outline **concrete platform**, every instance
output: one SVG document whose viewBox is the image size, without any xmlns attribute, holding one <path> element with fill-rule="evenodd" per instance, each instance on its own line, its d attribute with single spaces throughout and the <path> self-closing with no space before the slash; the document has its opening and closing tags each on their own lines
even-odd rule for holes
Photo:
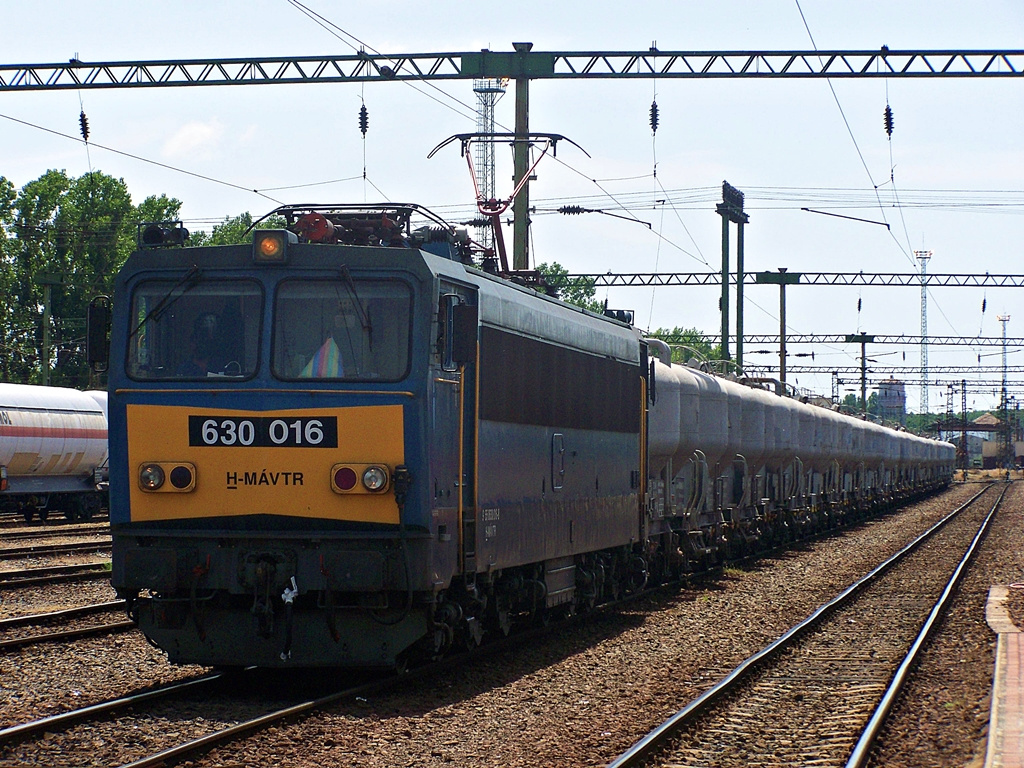
<svg viewBox="0 0 1024 768">
<path fill-rule="evenodd" d="M 998 635 L 986 755 L 984 768 L 1024 768 L 1024 636 L 1011 620 L 1006 605 L 1010 588 L 1005 586 L 994 586 L 990 588 L 986 609 L 986 621 Z"/>
</svg>

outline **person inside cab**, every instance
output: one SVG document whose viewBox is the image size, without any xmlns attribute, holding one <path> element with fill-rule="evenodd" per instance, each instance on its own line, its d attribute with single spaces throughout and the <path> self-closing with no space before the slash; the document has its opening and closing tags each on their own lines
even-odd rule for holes
<svg viewBox="0 0 1024 768">
<path fill-rule="evenodd" d="M 195 319 L 190 337 L 190 355 L 178 370 L 179 375 L 188 378 L 202 378 L 214 373 L 222 373 L 224 365 L 221 356 L 223 349 L 223 343 L 220 318 L 211 311 L 200 315 Z"/>
</svg>

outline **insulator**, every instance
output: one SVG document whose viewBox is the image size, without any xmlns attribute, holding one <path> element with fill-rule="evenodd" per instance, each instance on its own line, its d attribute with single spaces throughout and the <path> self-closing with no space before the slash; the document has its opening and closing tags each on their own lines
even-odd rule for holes
<svg viewBox="0 0 1024 768">
<path fill-rule="evenodd" d="M 368 127 L 368 111 L 364 103 L 360 108 L 359 115 L 359 127 L 361 132 L 365 137 Z"/>
<path fill-rule="evenodd" d="M 987 305 L 987 298 L 983 298 L 983 300 L 981 310 L 983 314 L 985 313 Z"/>
<path fill-rule="evenodd" d="M 862 308 L 862 301 L 859 297 L 857 304 L 857 309 L 858 313 L 860 313 Z"/>
<path fill-rule="evenodd" d="M 89 125 L 87 117 L 83 109 L 80 113 L 79 121 L 80 119 L 80 130 L 84 140 L 88 143 L 89 135 Z"/>
<path fill-rule="evenodd" d="M 889 137 L 893 134 L 894 122 L 893 113 L 891 108 L 887 103 L 884 113 L 884 124 L 885 130 Z"/>
<path fill-rule="evenodd" d="M 563 206 L 558 209 L 558 212 L 567 215 L 579 215 L 587 212 L 587 209 L 577 205 L 569 205 L 567 206 Z"/>
<path fill-rule="evenodd" d="M 650 108 L 650 116 L 649 120 L 652 131 L 652 133 L 656 133 L 659 123 L 659 110 L 656 101 L 652 101 L 652 104 Z"/>
</svg>

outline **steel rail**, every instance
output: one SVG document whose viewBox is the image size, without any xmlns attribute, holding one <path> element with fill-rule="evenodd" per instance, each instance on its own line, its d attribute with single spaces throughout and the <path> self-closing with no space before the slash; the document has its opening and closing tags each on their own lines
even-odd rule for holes
<svg viewBox="0 0 1024 768">
<path fill-rule="evenodd" d="M 868 762 L 870 749 L 874 744 L 899 695 L 904 688 L 914 666 L 922 654 L 923 647 L 934 633 L 948 608 L 971 560 L 988 530 L 989 526 L 1004 498 L 1009 485 L 1008 483 L 1002 490 L 949 580 L 942 594 L 935 604 L 904 659 L 901 663 L 847 761 L 846 768 L 863 768 Z"/>
<path fill-rule="evenodd" d="M 914 551 L 943 527 L 971 505 L 992 486 L 987 485 L 970 499 L 928 529 L 898 552 L 888 558 L 833 599 L 821 605 L 808 617 L 791 628 L 769 645 L 747 658 L 721 680 L 641 739 L 607 766 L 607 768 L 635 768 L 664 746 L 681 728 L 737 688 L 758 667 L 778 655 L 816 627 L 839 608 L 851 602 L 858 594 L 885 574 L 902 559 Z"/>
<path fill-rule="evenodd" d="M 15 540 L 34 539 L 42 539 L 58 537 L 76 538 L 81 537 L 103 535 L 109 536 L 109 526 L 105 531 L 101 528 L 96 527 L 92 528 L 78 528 L 66 530 L 42 530 L 36 529 L 18 530 L 0 533 L 0 540 L 6 542 Z"/>
<path fill-rule="evenodd" d="M 8 628 L 43 622 L 43 621 L 73 618 L 124 608 L 127 603 L 123 599 L 105 602 L 39 614 L 24 615 L 0 619 L 0 630 Z"/>
<path fill-rule="evenodd" d="M 0 641 L 0 650 L 4 651 L 16 648 L 48 642 L 82 638 L 95 635 L 110 634 L 135 628 L 137 626 L 135 622 L 127 619 L 110 623 L 72 629 L 61 630 Z"/>
<path fill-rule="evenodd" d="M 110 565 L 109 561 L 99 563 L 58 566 L 54 566 L 13 571 L 0 571 L 0 590 L 6 589 L 82 580 L 110 579 Z"/>
<path fill-rule="evenodd" d="M 89 552 L 93 552 L 99 550 L 110 549 L 112 545 L 111 540 L 107 539 L 102 541 L 48 545 L 33 545 L 0 549 L 0 559 L 11 559 L 33 555 L 63 554 Z"/>
<path fill-rule="evenodd" d="M 0 744 L 14 741 L 23 737 L 58 727 L 62 727 L 82 719 L 96 715 L 104 714 L 157 698 L 167 696 L 190 688 L 209 684 L 224 677 L 225 673 L 217 672 L 182 682 L 175 683 L 139 693 L 98 703 L 90 706 L 53 715 L 36 720 L 0 729 Z"/>
</svg>

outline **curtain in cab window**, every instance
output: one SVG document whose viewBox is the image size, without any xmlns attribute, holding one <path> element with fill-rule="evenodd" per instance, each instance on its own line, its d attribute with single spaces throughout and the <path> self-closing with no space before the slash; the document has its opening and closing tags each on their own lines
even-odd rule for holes
<svg viewBox="0 0 1024 768">
<path fill-rule="evenodd" d="M 397 281 L 371 280 L 336 281 L 288 280 L 279 285 L 275 301 L 274 322 L 273 371 L 278 378 L 300 380 L 398 381 L 407 375 L 410 355 L 411 291 L 408 285 Z"/>
</svg>

